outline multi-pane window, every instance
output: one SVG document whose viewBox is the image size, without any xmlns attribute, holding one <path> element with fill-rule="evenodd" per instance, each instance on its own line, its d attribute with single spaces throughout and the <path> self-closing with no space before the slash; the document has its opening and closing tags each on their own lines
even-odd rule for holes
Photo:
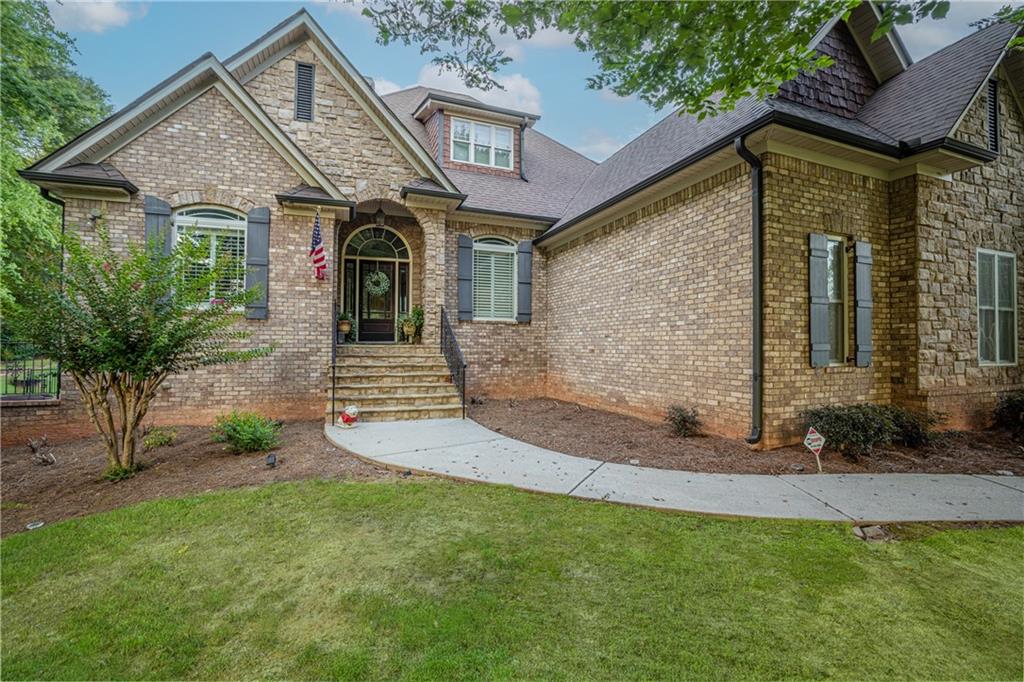
<svg viewBox="0 0 1024 682">
<path fill-rule="evenodd" d="M 1016 257 L 1011 253 L 979 249 L 977 255 L 977 296 L 979 335 L 979 361 L 984 364 L 1015 364 L 1017 351 L 1016 288 Z"/>
<path fill-rule="evenodd" d="M 475 240 L 473 251 L 473 319 L 496 320 L 514 320 L 516 316 L 516 245 L 501 238 L 486 237 Z"/>
<path fill-rule="evenodd" d="M 512 152 L 513 136 L 512 129 L 453 117 L 451 127 L 451 159 L 456 161 L 507 169 L 512 169 Z"/>
<path fill-rule="evenodd" d="M 213 208 L 192 208 L 175 213 L 174 223 L 176 239 L 186 238 L 204 247 L 205 257 L 192 262 L 183 275 L 186 280 L 203 277 L 217 261 L 224 258 L 226 266 L 222 276 L 210 284 L 209 299 L 215 301 L 242 290 L 245 284 L 245 266 L 246 216 L 225 210 Z"/>
<path fill-rule="evenodd" d="M 846 264 L 845 239 L 829 237 L 827 243 L 827 287 L 829 311 L 829 333 L 830 349 L 829 362 L 833 364 L 841 364 L 845 362 L 847 354 L 846 341 L 846 326 L 847 322 L 846 299 Z"/>
</svg>

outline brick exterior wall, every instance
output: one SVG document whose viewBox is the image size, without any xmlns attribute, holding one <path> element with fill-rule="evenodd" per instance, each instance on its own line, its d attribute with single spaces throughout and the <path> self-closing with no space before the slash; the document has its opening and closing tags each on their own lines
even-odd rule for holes
<svg viewBox="0 0 1024 682">
<path fill-rule="evenodd" d="M 833 58 L 835 63 L 829 67 L 811 74 L 802 73 L 780 87 L 778 97 L 852 119 L 879 85 L 845 23 L 840 21 L 816 48 L 818 53 Z"/>
<path fill-rule="evenodd" d="M 501 236 L 517 242 L 538 237 L 538 232 L 532 229 L 484 225 L 459 221 L 448 221 L 445 240 L 446 262 L 452 264 L 448 270 L 445 288 L 445 306 L 468 365 L 467 392 L 470 396 L 514 397 L 537 396 L 546 394 L 545 382 L 547 353 L 546 253 L 537 247 L 533 251 L 531 319 L 529 323 L 458 320 L 457 288 L 458 234 L 467 234 L 475 239 L 482 236 Z"/>
<path fill-rule="evenodd" d="M 888 182 L 776 154 L 765 154 L 762 158 L 764 165 L 764 339 L 764 421 L 765 447 L 771 447 L 803 438 L 804 423 L 798 415 L 802 410 L 822 405 L 861 402 L 888 403 L 893 358 L 889 288 L 890 251 Z M 874 308 L 873 333 L 874 353 L 871 367 L 857 368 L 852 361 L 836 367 L 812 368 L 809 361 L 808 234 L 823 233 L 872 243 L 874 264 L 872 273 Z M 854 283 L 853 255 L 848 256 L 847 291 L 852 294 L 848 312 L 848 358 L 853 355 L 854 306 L 851 301 Z"/>
<path fill-rule="evenodd" d="M 667 406 L 677 404 L 697 407 L 710 432 L 744 437 L 749 429 L 751 282 L 750 183 L 746 166 L 739 165 L 644 207 L 571 242 L 551 249 L 547 262 L 548 358 L 548 393 L 553 396 L 655 420 L 661 419 Z"/>
</svg>

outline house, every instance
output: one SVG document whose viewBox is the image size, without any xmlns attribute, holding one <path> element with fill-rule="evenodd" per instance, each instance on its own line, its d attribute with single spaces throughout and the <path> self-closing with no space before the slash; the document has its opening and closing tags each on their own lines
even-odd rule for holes
<svg viewBox="0 0 1024 682">
<path fill-rule="evenodd" d="M 161 422 L 205 421 L 229 408 L 252 408 L 280 417 L 311 417 L 341 406 L 354 401 L 369 419 L 461 415 L 464 395 L 551 396 L 659 420 L 671 403 L 697 407 L 709 430 L 770 448 L 802 437 L 801 411 L 812 406 L 868 401 L 942 410 L 952 425 L 981 425 L 1000 392 L 1022 388 L 1020 297 L 1024 272 L 1024 54 L 1006 50 L 1017 27 L 997 23 L 913 64 L 895 32 L 872 42 L 879 11 L 867 3 L 822 28 L 812 46 L 835 59 L 833 67 L 786 82 L 774 98 L 742 100 L 734 110 L 706 120 L 671 114 L 602 163 L 594 163 L 536 130 L 537 115 L 490 106 L 466 95 L 417 87 L 380 97 L 308 13 L 300 11 L 227 60 L 206 53 L 109 118 L 21 173 L 64 207 L 66 225 L 88 235 L 102 218 L 121 244 L 166 234 L 168 247 L 185 229 L 209 234 L 213 250 L 245 255 L 247 270 L 225 286 L 262 285 L 263 298 L 245 311 L 254 342 L 276 344 L 274 354 L 246 365 L 203 369 L 171 380 L 153 410 Z M 3 410 L 4 431 L 71 429 L 86 422 L 71 390 L 59 400 Z M 397 346 L 396 318 L 419 305 L 426 311 L 422 346 Z M 314 280 L 307 253 L 313 216 L 320 212 L 330 277 Z M 335 322 L 340 311 L 355 317 L 355 344 L 338 338 Z"/>
</svg>

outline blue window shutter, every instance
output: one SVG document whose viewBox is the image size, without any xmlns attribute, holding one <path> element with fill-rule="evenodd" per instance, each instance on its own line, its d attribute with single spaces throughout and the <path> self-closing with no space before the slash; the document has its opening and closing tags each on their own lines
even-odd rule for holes
<svg viewBox="0 0 1024 682">
<path fill-rule="evenodd" d="M 473 293 L 472 289 L 473 269 L 473 240 L 469 235 L 462 234 L 458 236 L 458 262 L 457 267 L 458 287 L 457 292 L 458 320 L 472 320 L 473 314 Z"/>
<path fill-rule="evenodd" d="M 810 343 L 810 363 L 812 367 L 824 367 L 829 365 L 830 348 L 829 327 L 828 266 L 828 243 L 827 236 L 823 234 L 809 234 L 809 321 Z"/>
<path fill-rule="evenodd" d="M 171 208 L 168 203 L 154 196 L 146 195 L 144 199 L 145 233 L 145 238 L 147 249 L 159 243 L 165 255 L 169 254 L 173 247 L 175 237 L 170 224 Z"/>
<path fill-rule="evenodd" d="M 861 367 L 871 366 L 873 347 L 872 342 L 873 307 L 872 290 L 872 266 L 873 262 L 871 244 L 866 242 L 856 241 L 855 246 L 855 299 L 856 313 L 855 317 L 856 349 L 856 366 Z"/>
<path fill-rule="evenodd" d="M 269 249 L 270 209 L 266 207 L 257 207 L 249 211 L 247 218 L 246 251 L 246 271 L 245 282 L 246 290 L 257 286 L 260 291 L 259 297 L 246 307 L 245 316 L 249 319 L 268 319 L 269 273 Z"/>
<path fill-rule="evenodd" d="M 523 323 L 531 321 L 532 317 L 531 309 L 532 305 L 532 266 L 533 246 L 532 241 L 527 240 L 518 242 L 517 251 L 517 279 L 518 283 L 517 292 L 517 322 Z"/>
</svg>

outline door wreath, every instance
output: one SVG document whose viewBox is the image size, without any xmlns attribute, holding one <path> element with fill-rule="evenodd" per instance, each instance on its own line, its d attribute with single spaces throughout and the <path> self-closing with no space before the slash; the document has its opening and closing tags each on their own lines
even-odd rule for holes
<svg viewBox="0 0 1024 682">
<path fill-rule="evenodd" d="M 377 296 L 382 296 L 388 293 L 390 289 L 390 281 L 387 275 L 384 271 L 379 270 L 369 274 L 364 281 L 364 288 L 370 295 Z"/>
</svg>

